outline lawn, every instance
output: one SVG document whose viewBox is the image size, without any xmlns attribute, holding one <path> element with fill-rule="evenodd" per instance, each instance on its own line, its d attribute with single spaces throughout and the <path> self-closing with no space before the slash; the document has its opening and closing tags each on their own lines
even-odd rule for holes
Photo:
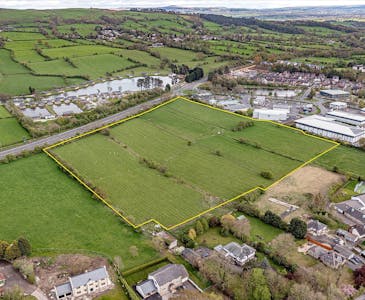
<svg viewBox="0 0 365 300">
<path fill-rule="evenodd" d="M 147 262 L 158 257 L 157 253 L 151 247 L 148 240 L 142 235 L 134 231 L 123 223 L 104 206 L 98 201 L 94 200 L 88 192 L 59 169 L 50 158 L 43 153 L 26 158 L 8 164 L 0 165 L 0 196 L 2 207 L 0 211 L 0 218 L 1 238 L 10 241 L 22 235 L 29 239 L 33 247 L 33 255 L 41 255 L 45 253 L 64 253 L 71 252 L 78 253 L 83 252 L 100 254 L 110 257 L 121 256 L 124 264 L 127 269 Z M 133 245 L 138 247 L 138 257 L 132 257 L 128 249 Z"/>
<path fill-rule="evenodd" d="M 334 166 L 338 168 L 340 172 L 343 172 L 351 174 L 365 178 L 365 151 L 358 149 L 350 147 L 343 146 L 339 146 L 339 147 L 317 159 L 314 163 L 333 171 Z"/>
<path fill-rule="evenodd" d="M 4 106 L 0 105 L 0 119 L 9 118 L 13 116 L 8 112 Z"/>
<path fill-rule="evenodd" d="M 299 131 L 282 127 L 268 122 L 255 121 L 253 126 L 238 132 L 231 131 L 240 121 L 248 120 L 246 118 L 216 110 L 180 98 L 144 115 L 109 129 L 108 135 L 97 133 L 50 150 L 85 180 L 95 187 L 102 196 L 133 223 L 137 224 L 154 219 L 169 227 L 181 222 L 257 186 L 267 187 L 271 184 L 316 155 L 332 147 L 333 143 L 313 138 Z M 265 179 L 259 174 L 263 171 L 270 171 L 273 175 L 273 179 Z M 249 144 L 240 144 L 238 140 L 243 137 Z"/>
</svg>

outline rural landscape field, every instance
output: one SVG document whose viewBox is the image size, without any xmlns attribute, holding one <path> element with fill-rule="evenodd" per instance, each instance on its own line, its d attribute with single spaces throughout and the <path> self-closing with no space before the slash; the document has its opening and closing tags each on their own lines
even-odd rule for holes
<svg viewBox="0 0 365 300">
<path fill-rule="evenodd" d="M 267 122 L 261 122 L 219 111 L 179 98 L 172 102 L 127 122 L 48 150 L 69 168 L 94 187 L 101 195 L 134 224 L 138 225 L 152 219 L 156 220 L 166 227 L 170 227 L 191 218 L 236 196 L 257 187 L 265 188 L 308 161 L 335 146 L 336 144 L 305 135 L 301 132 Z M 254 125 L 241 131 L 235 131 L 235 127 L 251 121 Z M 273 175 L 268 178 L 264 178 L 260 172 L 268 172 Z"/>
<path fill-rule="evenodd" d="M 162 0 L 158 3 L 140 0 L 112 1 L 60 1 L 0 0 L 0 300 L 191 300 L 363 300 L 365 295 L 365 5 L 359 0 L 338 0 L 335 7 L 329 0 L 267 1 L 177 1 Z"/>
</svg>

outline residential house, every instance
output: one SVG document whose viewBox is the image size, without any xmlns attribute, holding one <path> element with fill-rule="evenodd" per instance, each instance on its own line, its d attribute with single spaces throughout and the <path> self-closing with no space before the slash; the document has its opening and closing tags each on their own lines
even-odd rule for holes
<svg viewBox="0 0 365 300">
<path fill-rule="evenodd" d="M 342 229 L 338 229 L 336 232 L 337 235 L 345 239 L 345 241 L 350 243 L 355 244 L 358 240 L 359 239 L 358 236 L 355 235 Z"/>
<path fill-rule="evenodd" d="M 350 231 L 353 235 L 358 236 L 360 239 L 365 238 L 365 225 L 361 225 L 357 224 L 351 228 Z"/>
<path fill-rule="evenodd" d="M 333 249 L 338 253 L 344 257 L 348 260 L 354 257 L 354 254 L 348 247 L 340 245 L 335 245 Z"/>
<path fill-rule="evenodd" d="M 242 266 L 250 260 L 252 260 L 255 256 L 255 252 L 257 251 L 253 248 L 245 244 L 240 245 L 236 242 L 232 242 L 224 246 L 220 245 L 219 245 L 214 248 L 217 252 L 226 258 L 228 258 L 232 260 L 237 264 L 241 266 Z"/>
<path fill-rule="evenodd" d="M 143 299 L 149 298 L 152 296 L 157 294 L 157 288 L 152 280 L 148 279 L 140 283 L 136 286 L 136 290 L 140 295 Z"/>
<path fill-rule="evenodd" d="M 313 245 L 312 247 L 308 249 L 307 254 L 311 256 L 316 259 L 318 259 L 325 265 L 334 269 L 338 269 L 341 266 L 346 263 L 346 258 L 344 257 L 340 254 L 334 251 L 329 251 L 319 246 Z"/>
<path fill-rule="evenodd" d="M 152 281 L 156 287 L 159 295 L 163 296 L 169 294 L 173 294 L 176 290 L 184 285 L 184 283 L 188 281 L 189 277 L 188 273 L 183 265 L 175 264 L 169 264 L 149 274 L 148 279 Z"/>
<path fill-rule="evenodd" d="M 336 211 L 343 215 L 354 225 L 358 224 L 359 225 L 365 225 L 365 194 L 359 194 L 361 195 L 354 196 L 349 200 L 342 202 L 338 203 L 333 207 L 337 210 Z"/>
<path fill-rule="evenodd" d="M 307 224 L 307 232 L 315 236 L 323 235 L 327 233 L 328 231 L 328 226 L 322 223 L 317 220 L 310 220 Z"/>
<path fill-rule="evenodd" d="M 69 278 L 68 282 L 65 283 L 54 288 L 54 291 L 57 299 L 75 299 L 79 297 L 83 297 L 88 296 L 102 292 L 112 287 L 113 285 L 106 268 L 105 266 L 88 272 L 75 276 Z"/>
</svg>

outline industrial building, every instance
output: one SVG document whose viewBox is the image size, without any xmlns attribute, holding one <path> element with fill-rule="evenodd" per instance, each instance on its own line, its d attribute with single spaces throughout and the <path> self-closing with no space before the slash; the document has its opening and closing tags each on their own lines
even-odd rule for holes
<svg viewBox="0 0 365 300">
<path fill-rule="evenodd" d="M 289 110 L 285 109 L 255 109 L 253 112 L 253 118 L 264 120 L 280 121 L 284 121 L 288 119 L 288 116 Z"/>
<path fill-rule="evenodd" d="M 339 110 L 346 109 L 347 108 L 347 104 L 346 102 L 336 101 L 335 102 L 331 102 L 329 106 L 331 107 L 329 108 L 335 110 Z"/>
<path fill-rule="evenodd" d="M 297 128 L 307 131 L 314 134 L 326 137 L 331 139 L 343 141 L 351 144 L 355 146 L 359 146 L 359 141 L 361 138 L 365 138 L 365 129 L 336 122 L 336 120 L 332 118 L 325 117 L 314 115 L 299 119 L 295 121 Z"/>
<path fill-rule="evenodd" d="M 350 93 L 346 91 L 333 89 L 334 90 L 322 90 L 320 91 L 320 95 L 333 99 L 339 99 L 348 98 L 350 95 Z"/>
<path fill-rule="evenodd" d="M 337 121 L 351 125 L 357 126 L 360 127 L 365 127 L 365 116 L 359 114 L 355 114 L 339 111 L 330 111 L 332 112 L 327 112 L 327 116 L 330 118 L 334 119 Z"/>
</svg>

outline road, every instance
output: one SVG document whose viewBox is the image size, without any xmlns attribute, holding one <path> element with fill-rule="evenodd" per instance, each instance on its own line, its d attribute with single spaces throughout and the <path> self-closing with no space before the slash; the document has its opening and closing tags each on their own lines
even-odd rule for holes
<svg viewBox="0 0 365 300">
<path fill-rule="evenodd" d="M 161 103 L 167 99 L 164 97 L 160 97 L 137 105 L 120 112 L 75 128 L 50 136 L 45 137 L 40 139 L 34 140 L 29 141 L 16 147 L 0 151 L 0 159 L 4 158 L 8 155 L 17 155 L 24 151 L 33 151 L 37 147 L 43 147 L 47 145 L 51 145 L 73 137 L 80 134 L 102 127 L 102 126 L 116 122 L 146 110 Z M 206 81 L 207 77 L 200 80 L 192 83 L 181 84 L 177 86 L 173 89 L 171 98 L 182 94 L 183 90 L 188 90 L 196 88 L 200 84 Z"/>
</svg>

